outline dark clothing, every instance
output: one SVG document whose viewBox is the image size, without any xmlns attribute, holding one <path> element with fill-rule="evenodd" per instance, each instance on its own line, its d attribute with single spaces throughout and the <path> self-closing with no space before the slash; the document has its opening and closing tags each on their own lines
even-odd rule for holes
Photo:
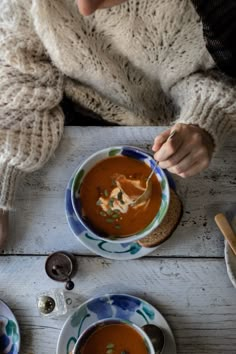
<svg viewBox="0 0 236 354">
<path fill-rule="evenodd" d="M 236 77 L 236 0 L 192 0 L 192 2 L 203 23 L 203 33 L 206 43 L 207 50 L 208 50 L 220 70 L 232 77 Z"/>
<path fill-rule="evenodd" d="M 64 125 L 67 126 L 115 126 L 118 124 L 111 123 L 107 121 L 106 121 L 101 117 L 92 112 L 81 107 L 80 107 L 65 96 L 64 97 L 61 103 L 61 106 L 63 110 L 65 118 Z"/>
</svg>

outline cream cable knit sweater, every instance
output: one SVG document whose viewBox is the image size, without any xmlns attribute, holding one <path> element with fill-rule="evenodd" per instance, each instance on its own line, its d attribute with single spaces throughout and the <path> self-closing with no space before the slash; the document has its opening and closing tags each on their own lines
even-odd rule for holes
<svg viewBox="0 0 236 354">
<path fill-rule="evenodd" d="M 0 0 L 0 208 L 11 209 L 15 185 L 19 175 L 39 169 L 51 156 L 62 136 L 64 119 L 60 104 L 64 92 L 80 105 L 93 111 L 106 119 L 124 125 L 163 125 L 175 121 L 197 124 L 209 132 L 218 144 L 232 128 L 236 117 L 236 93 L 235 84 L 213 69 L 214 63 L 205 48 L 200 22 L 190 0 L 131 0 L 115 8 L 99 11 L 89 17 L 84 18 L 79 14 L 74 0 Z"/>
</svg>

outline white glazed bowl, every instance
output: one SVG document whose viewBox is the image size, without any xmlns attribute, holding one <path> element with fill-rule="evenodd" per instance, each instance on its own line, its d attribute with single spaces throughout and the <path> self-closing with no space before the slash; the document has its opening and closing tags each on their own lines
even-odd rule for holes
<svg viewBox="0 0 236 354">
<path fill-rule="evenodd" d="M 74 211 L 81 224 L 87 229 L 92 236 L 99 239 L 115 243 L 122 243 L 133 242 L 141 239 L 148 235 L 160 225 L 167 211 L 169 206 L 170 194 L 168 181 L 164 172 L 156 163 L 151 155 L 139 148 L 130 146 L 116 146 L 112 147 L 106 148 L 95 153 L 88 157 L 78 168 L 73 179 L 71 191 L 71 198 Z M 88 225 L 82 216 L 82 209 L 80 197 L 80 187 L 87 172 L 103 159 L 113 156 L 125 156 L 136 159 L 145 163 L 154 170 L 154 172 L 161 186 L 161 204 L 159 209 L 151 223 L 138 233 L 125 237 L 111 236 L 105 237 L 100 235 Z"/>
<path fill-rule="evenodd" d="M 80 350 L 92 334 L 100 327 L 101 327 L 114 324 L 124 324 L 129 326 L 133 328 L 142 338 L 145 344 L 147 351 L 148 354 L 155 354 L 154 348 L 150 339 L 144 331 L 143 329 L 131 322 L 117 318 L 110 318 L 106 319 L 100 320 L 94 323 L 90 326 L 83 332 L 81 334 L 77 340 L 72 352 L 72 354 L 80 354 Z"/>
</svg>

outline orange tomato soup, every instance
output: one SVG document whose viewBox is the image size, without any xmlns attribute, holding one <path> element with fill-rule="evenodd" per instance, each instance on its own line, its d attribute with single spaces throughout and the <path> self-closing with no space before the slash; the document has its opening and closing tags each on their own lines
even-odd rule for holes
<svg viewBox="0 0 236 354">
<path fill-rule="evenodd" d="M 156 175 L 152 175 L 152 191 L 149 200 L 148 205 L 141 206 L 137 208 L 129 207 L 126 213 L 122 213 L 116 210 L 103 211 L 99 202 L 99 198 L 109 198 L 116 185 L 116 181 L 115 176 L 119 175 L 123 175 L 130 180 L 139 181 L 143 187 L 145 187 L 147 178 L 151 172 L 151 168 L 143 162 L 126 156 L 116 156 L 104 159 L 95 165 L 85 176 L 80 189 L 80 194 L 83 216 L 85 223 L 89 226 L 98 234 L 104 237 L 109 236 L 126 237 L 138 233 L 151 223 L 160 208 L 161 200 L 161 187 Z"/>
<path fill-rule="evenodd" d="M 110 324 L 98 328 L 88 339 L 82 349 L 77 350 L 81 354 L 104 354 L 108 353 L 115 354 L 148 354 L 148 350 L 143 339 L 139 333 L 135 331 L 132 327 L 125 324 Z"/>
</svg>

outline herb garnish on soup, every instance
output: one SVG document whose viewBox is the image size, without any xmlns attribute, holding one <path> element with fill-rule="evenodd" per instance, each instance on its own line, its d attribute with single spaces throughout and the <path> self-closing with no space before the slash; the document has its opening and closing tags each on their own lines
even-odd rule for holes
<svg viewBox="0 0 236 354">
<path fill-rule="evenodd" d="M 132 201 L 136 200 L 145 190 L 147 179 L 151 172 L 151 168 L 143 162 L 126 156 L 116 156 L 107 158 L 97 163 L 85 176 L 80 189 L 80 196 L 82 207 L 83 216 L 89 226 L 97 233 L 103 236 L 113 236 L 126 237 L 138 233 L 151 223 L 160 208 L 161 200 L 161 189 L 160 184 L 154 173 L 151 180 L 152 186 L 150 195 L 147 199 L 133 206 Z"/>
</svg>

